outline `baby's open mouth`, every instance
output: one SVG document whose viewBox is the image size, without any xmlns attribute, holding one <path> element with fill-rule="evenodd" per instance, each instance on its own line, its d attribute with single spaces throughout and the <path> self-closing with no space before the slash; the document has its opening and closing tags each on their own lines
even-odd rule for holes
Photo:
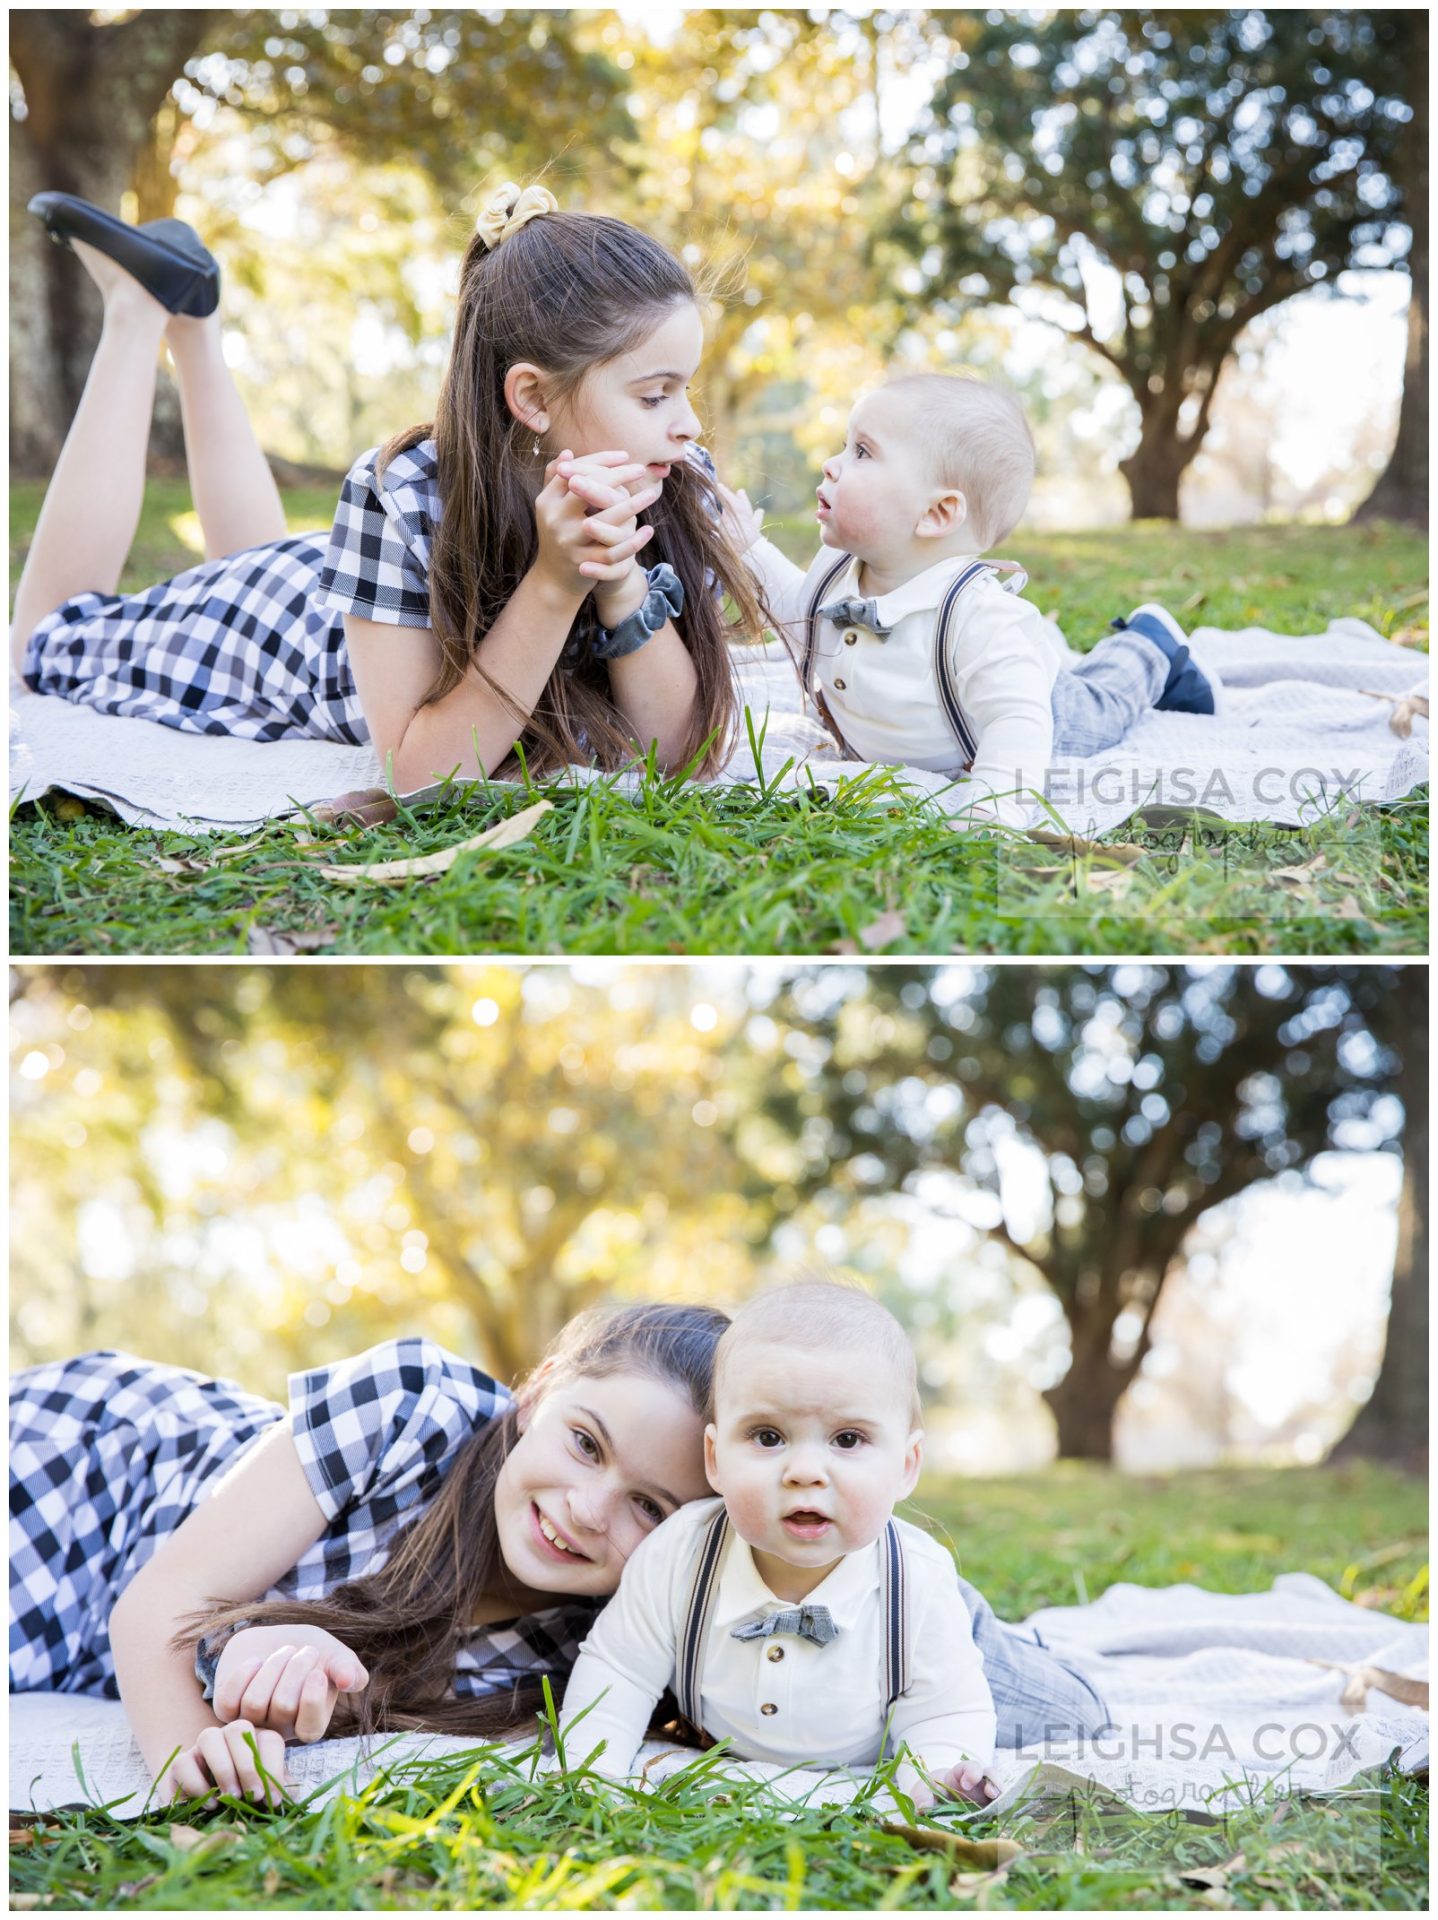
<svg viewBox="0 0 1438 1920">
<path fill-rule="evenodd" d="M 786 1530 L 802 1538 L 819 1537 L 831 1524 L 829 1517 L 815 1510 L 800 1507 L 783 1516 L 783 1524 Z"/>
</svg>

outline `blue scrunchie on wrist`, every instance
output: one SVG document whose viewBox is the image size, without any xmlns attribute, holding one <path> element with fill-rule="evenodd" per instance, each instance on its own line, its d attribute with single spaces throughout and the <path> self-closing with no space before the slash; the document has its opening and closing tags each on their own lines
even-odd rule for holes
<svg viewBox="0 0 1438 1920">
<path fill-rule="evenodd" d="M 611 629 L 599 628 L 591 641 L 590 654 L 592 658 L 607 661 L 622 657 L 639 649 L 668 621 L 681 613 L 684 605 L 684 588 L 679 578 L 669 563 L 660 563 L 646 573 L 649 590 L 642 605 Z"/>
</svg>

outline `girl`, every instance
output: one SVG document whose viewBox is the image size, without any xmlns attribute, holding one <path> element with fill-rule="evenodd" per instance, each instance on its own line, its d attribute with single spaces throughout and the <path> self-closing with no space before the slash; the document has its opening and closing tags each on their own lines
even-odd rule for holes
<svg viewBox="0 0 1438 1920">
<path fill-rule="evenodd" d="M 484 210 L 463 261 L 455 337 L 434 423 L 404 431 L 351 468 L 330 535 L 288 536 L 278 494 L 221 354 L 217 266 L 190 229 L 170 220 L 133 228 L 68 195 L 42 193 L 31 205 L 55 238 L 72 246 L 103 297 L 105 318 L 93 366 L 42 509 L 17 593 L 11 657 L 32 690 L 194 731 L 272 740 L 301 735 L 374 745 L 396 791 L 514 768 L 519 750 L 532 772 L 586 759 L 612 769 L 655 746 L 660 765 L 711 770 L 723 759 L 736 704 L 720 601 L 728 594 L 745 637 L 763 637 L 758 592 L 721 526 L 708 459 L 693 443 L 699 424 L 685 396 L 703 347 L 698 293 L 687 271 L 666 249 L 622 221 L 560 211 L 547 189 L 502 187 Z M 157 353 L 163 339 L 178 375 L 190 483 L 207 550 L 204 563 L 135 596 L 115 591 L 140 515 Z"/>
<path fill-rule="evenodd" d="M 540 1676 L 566 1676 L 589 1624 L 638 1542 L 681 1504 L 706 1494 L 701 1441 L 715 1346 L 728 1318 L 705 1307 L 639 1306 L 573 1320 L 517 1395 L 425 1339 L 388 1341 L 353 1360 L 292 1376 L 290 1413 L 227 1383 L 109 1352 L 30 1369 L 11 1382 L 11 1689 L 119 1694 L 162 1798 L 225 1792 L 265 1797 L 250 1742 L 273 1780 L 282 1781 L 284 1737 L 319 1738 L 338 1707 L 341 1730 L 418 1726 L 485 1735 L 522 1722 L 540 1701 Z"/>
</svg>

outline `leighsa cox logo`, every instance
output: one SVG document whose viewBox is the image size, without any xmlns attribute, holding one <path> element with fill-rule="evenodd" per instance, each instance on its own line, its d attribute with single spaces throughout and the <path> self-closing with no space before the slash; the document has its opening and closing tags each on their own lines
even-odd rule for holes
<svg viewBox="0 0 1438 1920">
<path fill-rule="evenodd" d="M 1371 769 L 1245 767 L 1241 770 L 1211 766 L 1201 769 L 1178 767 L 1159 769 L 1098 762 L 1063 765 L 1050 770 L 1043 787 L 1043 797 L 1060 810 L 1080 804 L 1222 809 L 1248 803 L 1272 808 L 1287 803 L 1311 809 L 1316 818 L 1341 803 L 1384 798 L 1384 794 L 1364 794 Z"/>
<path fill-rule="evenodd" d="M 1048 1749 L 1053 1758 L 1078 1752 L 1115 1761 L 1207 1761 L 1217 1758 L 1236 1763 L 1258 1761 L 1270 1766 L 1322 1758 L 1359 1760 L 1354 1723 L 1263 1723 L 1235 1742 L 1219 1721 L 1206 1727 L 1178 1721 L 1170 1725 L 1122 1727 L 1113 1722 L 1101 1733 L 1078 1736 L 1054 1744 Z"/>
</svg>

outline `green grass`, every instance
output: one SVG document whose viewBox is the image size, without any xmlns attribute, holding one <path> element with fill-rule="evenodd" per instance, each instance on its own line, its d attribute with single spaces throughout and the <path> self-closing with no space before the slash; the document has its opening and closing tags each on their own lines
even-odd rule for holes
<svg viewBox="0 0 1438 1920">
<path fill-rule="evenodd" d="M 651 1793 L 608 1795 L 586 1775 L 536 1780 L 515 1753 L 484 1749 L 320 1810 L 228 1807 L 218 1813 L 120 1824 L 97 1812 L 49 1816 L 12 1855 L 13 1903 L 77 1908 L 356 1909 L 965 1909 L 1425 1909 L 1427 1905 L 1427 1782 L 1388 1775 L 1367 1789 L 1312 1800 L 1270 1795 L 1238 1813 L 1207 1821 L 1040 1803 L 965 1825 L 970 1838 L 1007 1837 L 1023 1850 L 1003 1871 L 989 1872 L 889 1830 L 864 1808 L 778 1815 L 763 1786 L 715 1788 L 700 1766 Z M 1359 1602 L 1405 1619 L 1427 1619 L 1426 1489 L 1421 1481 L 1371 1468 L 1223 1472 L 1136 1481 L 1093 1467 L 1065 1466 L 1029 1479 L 926 1481 L 916 1508 L 952 1537 L 964 1568 L 1005 1616 L 1098 1595 L 1116 1578 L 1154 1585 L 1187 1579 L 1225 1592 L 1267 1587 L 1278 1571 L 1310 1569 Z"/>
<path fill-rule="evenodd" d="M 1300 829 L 1217 826 L 1181 816 L 1107 835 L 1124 853 L 1045 852 L 1026 842 L 955 834 L 902 779 L 881 771 L 831 794 L 779 794 L 650 778 L 637 800 L 603 783 L 584 790 L 544 786 L 555 807 L 530 839 L 500 854 L 463 858 L 443 877 L 392 888 L 352 888 L 316 875 L 314 849 L 296 849 L 294 828 L 276 824 L 238 856 L 254 836 L 159 833 L 125 827 L 100 810 L 57 796 L 18 807 L 12 822 L 12 952 L 221 953 L 291 946 L 320 953 L 681 954 L 1263 952 L 1396 955 L 1427 952 L 1427 794 Z M 1299 634 L 1351 613 L 1409 644 L 1427 645 L 1426 546 L 1420 537 L 1390 528 L 1280 528 L 1204 534 L 1146 523 L 1117 532 L 1038 536 L 1022 542 L 1033 597 L 1081 647 L 1096 642 L 1114 611 L 1160 596 L 1190 625 L 1260 623 Z M 455 789 L 436 805 L 323 850 L 344 860 L 390 860 L 447 847 L 521 807 L 531 797 L 510 788 Z M 194 560 L 179 536 L 189 502 L 180 482 L 153 485 L 127 586 L 139 585 Z M 12 490 L 12 557 L 17 564 L 39 505 L 37 486 Z M 293 527 L 323 525 L 333 508 L 329 492 L 314 489 L 286 497 Z M 778 523 L 776 537 L 802 555 L 810 538 L 802 523 Z"/>
</svg>

